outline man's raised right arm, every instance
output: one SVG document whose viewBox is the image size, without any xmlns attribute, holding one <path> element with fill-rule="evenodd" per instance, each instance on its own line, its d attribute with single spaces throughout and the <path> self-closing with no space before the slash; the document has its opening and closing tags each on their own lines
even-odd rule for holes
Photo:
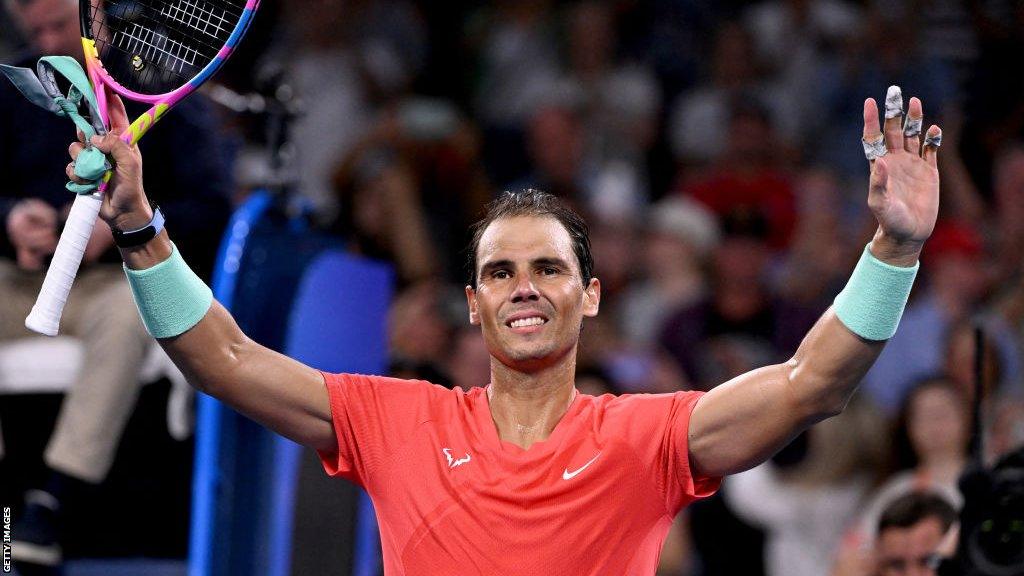
<svg viewBox="0 0 1024 576">
<path fill-rule="evenodd" d="M 238 411 L 296 442 L 315 449 L 333 451 L 337 446 L 332 424 L 329 397 L 321 374 L 313 369 L 256 343 L 244 334 L 226 309 L 214 300 L 204 313 L 201 303 L 195 317 L 198 321 L 180 333 L 158 338 L 160 344 L 194 387 L 217 398 Z M 116 171 L 104 196 L 100 216 L 114 229 L 133 230 L 149 224 L 153 213 L 142 187 L 142 160 L 137 148 L 127 146 L 116 136 L 129 125 L 121 100 L 111 94 L 110 107 L 111 132 L 107 136 L 93 138 L 93 144 L 113 158 Z M 120 249 L 128 270 L 148 270 L 171 259 L 173 247 L 165 229 L 143 245 Z M 73 161 L 85 147 L 80 143 L 74 143 L 69 150 Z M 68 165 L 68 176 L 74 179 L 73 163 Z M 140 302 L 140 308 L 146 308 L 146 302 Z"/>
</svg>

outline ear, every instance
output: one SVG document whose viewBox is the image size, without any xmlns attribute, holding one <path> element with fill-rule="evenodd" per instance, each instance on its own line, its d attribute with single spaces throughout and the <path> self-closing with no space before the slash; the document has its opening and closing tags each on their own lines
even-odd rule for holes
<svg viewBox="0 0 1024 576">
<path fill-rule="evenodd" d="M 480 324 L 478 309 L 475 291 L 470 285 L 465 286 L 465 291 L 469 312 L 469 318 L 470 324 L 475 326 Z"/>
<path fill-rule="evenodd" d="M 598 314 L 600 301 L 601 291 L 600 281 L 596 278 L 592 278 L 589 284 L 584 291 L 584 298 L 583 315 L 587 317 L 593 317 Z"/>
</svg>

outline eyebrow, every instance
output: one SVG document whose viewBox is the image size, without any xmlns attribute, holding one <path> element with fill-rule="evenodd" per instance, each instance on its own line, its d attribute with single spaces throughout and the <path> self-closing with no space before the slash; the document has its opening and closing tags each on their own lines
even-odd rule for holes
<svg viewBox="0 0 1024 576">
<path fill-rule="evenodd" d="M 542 257 L 531 260 L 530 264 L 534 267 L 545 266 L 549 266 L 558 267 L 567 270 L 571 269 L 569 265 L 564 259 L 556 257 Z M 508 268 L 513 268 L 515 264 L 510 260 L 504 259 L 502 260 L 490 261 L 481 266 L 480 275 L 482 277 L 487 275 L 496 270 Z"/>
</svg>

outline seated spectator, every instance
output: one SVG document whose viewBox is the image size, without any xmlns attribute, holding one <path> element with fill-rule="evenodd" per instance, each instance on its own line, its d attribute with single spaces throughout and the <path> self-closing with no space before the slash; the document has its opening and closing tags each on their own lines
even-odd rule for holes
<svg viewBox="0 0 1024 576">
<path fill-rule="evenodd" d="M 847 554 L 840 558 L 832 572 L 832 576 L 937 576 L 937 571 L 943 559 L 952 554 L 955 543 L 957 513 L 954 507 L 939 495 L 927 492 L 913 492 L 891 502 L 883 511 L 877 523 L 877 537 L 874 541 L 872 550 L 862 555 Z"/>
<path fill-rule="evenodd" d="M 755 54 L 751 35 L 737 22 L 727 22 L 717 26 L 713 47 L 707 61 L 706 80 L 685 93 L 673 104 L 667 130 L 674 157 L 685 167 L 711 166 L 729 150 L 729 136 L 721 130 L 721 126 L 728 124 L 733 107 L 740 102 L 748 102 L 758 99 L 765 108 L 763 112 L 773 127 L 786 124 L 785 116 L 791 103 L 785 101 L 785 95 L 770 82 L 765 81 Z M 774 139 L 761 134 L 750 143 L 779 143 Z"/>
<path fill-rule="evenodd" d="M 486 387 L 490 382 L 490 357 L 487 351 L 486 344 L 479 331 L 466 323 L 454 333 L 450 349 L 450 353 L 446 361 L 447 371 L 450 375 L 454 385 L 462 388 L 467 392 L 474 387 Z"/>
<path fill-rule="evenodd" d="M 954 222 L 939 222 L 923 258 L 922 273 L 926 275 L 922 291 L 911 300 L 902 318 L 899 330 L 889 342 L 864 380 L 863 389 L 887 412 L 894 413 L 913 384 L 920 379 L 942 372 L 946 349 L 944 343 L 952 327 L 968 318 L 976 311 L 989 287 L 989 281 L 984 268 L 984 253 L 982 239 L 976 230 Z"/>
<path fill-rule="evenodd" d="M 339 218 L 331 228 L 346 239 L 352 252 L 394 264 L 399 284 L 403 286 L 428 278 L 437 272 L 435 250 L 429 234 L 420 199 L 420 187 L 408 163 L 392 148 L 385 146 L 372 146 L 364 148 L 360 147 L 344 161 L 335 179 L 341 208 Z"/>
<path fill-rule="evenodd" d="M 447 103 L 441 100 L 409 99 L 382 115 L 377 126 L 338 161 L 333 183 L 338 215 L 327 227 L 347 239 L 353 251 L 371 257 L 394 262 L 400 283 L 405 284 L 431 276 L 462 281 L 462 261 L 442 256 L 458 253 L 465 244 L 464 231 L 478 217 L 478 212 L 493 193 L 478 163 L 479 139 L 473 128 Z"/>
<path fill-rule="evenodd" d="M 619 316 L 623 332 L 632 343 L 640 346 L 653 344 L 656 340 L 666 311 L 676 310 L 693 304 L 707 295 L 706 264 L 718 241 L 719 233 L 717 221 L 702 205 L 690 199 L 674 197 L 662 200 L 650 209 L 644 247 L 639 257 L 642 277 L 630 284 L 620 303 Z"/>
<path fill-rule="evenodd" d="M 884 456 L 885 435 L 881 415 L 862 397 L 856 395 L 842 414 L 815 426 L 808 431 L 806 455 L 794 463 L 770 462 L 731 477 L 724 487 L 725 500 L 740 518 L 747 522 L 765 528 L 765 563 L 767 576 L 819 576 L 828 572 L 840 547 L 846 527 L 857 515 L 871 487 Z"/>
<path fill-rule="evenodd" d="M 862 519 L 849 536 L 853 542 L 872 542 L 875 537 L 875 528 L 884 510 L 897 499 L 911 493 L 933 493 L 941 495 L 945 500 L 958 507 L 962 505 L 963 498 L 958 490 L 958 480 L 966 464 L 969 436 L 968 404 L 965 397 L 953 382 L 945 376 L 922 381 L 909 394 L 899 417 L 894 439 L 896 473 L 881 486 L 864 508 Z"/>
<path fill-rule="evenodd" d="M 723 372 L 715 365 L 732 366 L 731 358 L 738 353 L 746 357 L 754 352 L 758 362 L 767 361 L 795 350 L 801 335 L 813 325 L 817 315 L 809 308 L 791 305 L 788 301 L 776 297 L 770 292 L 767 280 L 767 268 L 770 251 L 765 239 L 767 234 L 765 222 L 754 214 L 732 214 L 723 222 L 723 238 L 711 257 L 710 293 L 695 303 L 667 313 L 658 340 L 676 359 L 689 377 L 702 388 L 717 384 L 737 374 L 730 370 Z M 708 362 L 708 358 L 720 360 Z"/>
<path fill-rule="evenodd" d="M 878 524 L 878 536 L 875 546 L 879 576 L 913 575 L 918 576 L 935 576 L 943 554 L 941 549 L 957 518 L 955 509 L 941 497 L 929 494 L 910 494 L 893 502 L 883 512 Z"/>
<path fill-rule="evenodd" d="M 795 196 L 790 179 L 783 170 L 774 137 L 774 126 L 767 113 L 753 98 L 737 99 L 731 106 L 725 148 L 707 174 L 683 184 L 681 193 L 702 203 L 721 218 L 738 213 L 750 213 L 763 220 L 766 226 L 768 244 L 773 250 L 787 247 L 797 223 L 797 212 Z"/>
<path fill-rule="evenodd" d="M 60 332 L 81 339 L 85 363 L 67 392 L 43 458 L 46 468 L 44 480 L 26 490 L 24 506 L 16 506 L 13 555 L 25 573 L 59 571 L 62 562 L 61 529 L 67 504 L 79 494 L 84 484 L 103 483 L 112 465 L 121 437 L 139 393 L 138 370 L 152 342 L 139 320 L 108 226 L 97 222 L 64 314 Z M 0 292 L 0 341 L 32 336 L 23 324 L 43 281 L 45 268 L 55 249 L 60 227 L 74 196 L 64 189 L 67 143 L 74 130 L 70 122 L 33 106 L 5 81 L 0 83 L 0 168 L 6 179 L 0 198 Z M 201 276 L 209 278 L 219 240 L 230 212 L 228 168 L 207 101 L 197 94 L 173 110 L 174 120 L 156 126 L 139 145 L 150 157 L 175 160 L 147 165 L 145 183 L 177 236 L 177 246 Z M 33 68 L 39 55 L 66 55 L 82 58 L 77 2 L 69 0 L 24 0 L 4 3 L 31 44 L 34 53 L 14 60 L 13 64 Z M 136 106 L 128 109 L 131 118 L 142 111 Z"/>
</svg>

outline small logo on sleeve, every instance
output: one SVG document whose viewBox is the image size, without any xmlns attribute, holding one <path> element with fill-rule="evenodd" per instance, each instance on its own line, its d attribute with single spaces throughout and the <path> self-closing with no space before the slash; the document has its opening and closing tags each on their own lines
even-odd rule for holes
<svg viewBox="0 0 1024 576">
<path fill-rule="evenodd" d="M 467 451 L 464 457 L 456 459 L 452 456 L 452 450 L 449 448 L 443 448 L 442 451 L 445 456 L 446 457 L 449 469 L 453 469 L 471 461 L 471 457 Z"/>
</svg>

